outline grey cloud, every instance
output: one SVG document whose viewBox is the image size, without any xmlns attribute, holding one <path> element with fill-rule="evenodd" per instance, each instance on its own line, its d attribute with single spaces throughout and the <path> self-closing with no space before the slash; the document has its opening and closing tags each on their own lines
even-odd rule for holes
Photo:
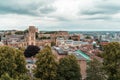
<svg viewBox="0 0 120 80">
<path fill-rule="evenodd" d="M 65 22 L 70 22 L 71 20 L 66 18 L 66 17 L 58 15 L 53 15 L 55 16 L 48 16 L 46 17 L 53 18 L 58 21 Z"/>
<path fill-rule="evenodd" d="M 81 12 L 79 13 L 85 15 L 90 15 L 103 14 L 112 14 L 119 13 L 120 11 L 120 4 L 118 3 L 119 4 L 112 3 L 112 0 L 111 2 L 107 0 L 103 0 L 99 3 L 100 2 L 95 2 L 97 3 L 93 6 L 95 7 L 91 7 L 87 9 L 85 9 Z M 115 2 L 115 1 L 114 0 L 114 2 Z M 117 3 L 117 2 L 116 1 L 116 3 Z"/>
<path fill-rule="evenodd" d="M 83 10 L 81 13 L 81 14 L 86 15 L 90 15 L 101 14 L 105 12 L 103 11 L 102 11 L 91 9 L 87 9 L 89 10 Z"/>
<path fill-rule="evenodd" d="M 57 8 L 53 8 L 55 7 L 48 5 L 50 6 L 44 6 L 39 9 L 41 13 L 46 14 L 54 12 L 56 9 Z"/>
<path fill-rule="evenodd" d="M 48 14 L 52 12 L 52 11 L 56 11 L 54 9 L 54 7 L 46 7 L 47 5 L 51 5 L 51 2 L 44 1 L 40 0 L 37 2 L 33 1 L 35 0 L 31 1 L 33 0 L 27 2 L 23 2 L 25 3 L 18 1 L 18 2 L 14 0 L 10 1 L 12 0 L 7 0 L 5 1 L 1 1 L 0 6 L 0 14 L 19 14 L 26 15 L 39 16 L 47 13 Z"/>
<path fill-rule="evenodd" d="M 27 9 L 18 7 L 14 7 L 4 6 L 0 6 L 0 14 L 11 14 L 9 13 L 19 14 L 30 15 L 37 16 L 37 15 L 34 11 Z M 30 9 L 31 9 L 31 8 L 30 7 Z"/>
<path fill-rule="evenodd" d="M 78 14 L 85 15 L 89 16 L 87 18 L 83 18 L 83 19 L 92 20 L 113 20 L 115 19 L 111 16 L 118 13 L 120 13 L 120 3 L 115 2 L 115 3 L 111 1 L 107 0 L 101 0 L 103 1 L 98 1 L 97 3 L 97 0 L 93 7 L 90 7 L 86 9 L 86 8 L 79 12 Z M 116 3 L 118 4 L 115 4 Z"/>
<path fill-rule="evenodd" d="M 67 19 L 66 18 L 61 16 L 60 16 L 55 17 L 60 21 L 71 21 Z"/>
<path fill-rule="evenodd" d="M 101 10 L 87 9 L 89 10 L 85 10 L 81 12 L 83 15 L 91 15 L 102 14 L 109 13 L 109 11 L 105 12 L 107 11 Z"/>
<path fill-rule="evenodd" d="M 119 11 L 118 6 L 116 9 L 113 5 L 113 7 L 105 7 L 97 8 L 93 8 L 85 10 L 82 11 L 81 14 L 86 15 L 90 15 L 103 14 L 114 14 L 119 12 L 120 10 Z"/>
<path fill-rule="evenodd" d="M 98 16 L 100 17 L 96 17 L 86 18 L 88 20 L 111 20 L 113 18 L 109 17 L 106 17 L 108 16 L 104 17 Z"/>
</svg>

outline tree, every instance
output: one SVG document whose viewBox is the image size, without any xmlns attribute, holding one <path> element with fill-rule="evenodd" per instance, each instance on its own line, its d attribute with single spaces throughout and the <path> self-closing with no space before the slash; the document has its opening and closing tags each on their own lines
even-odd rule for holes
<svg viewBox="0 0 120 80">
<path fill-rule="evenodd" d="M 25 48 L 25 47 L 19 47 L 19 50 L 23 51 L 24 54 Z"/>
<path fill-rule="evenodd" d="M 11 78 L 15 78 L 19 76 L 21 74 L 26 74 L 27 71 L 25 66 L 26 64 L 25 59 L 23 53 L 19 50 L 6 46 L 1 46 L 0 49 L 0 76 L 4 74 L 5 73 L 7 73 Z"/>
<path fill-rule="evenodd" d="M 25 74 L 26 75 L 18 75 L 20 76 L 16 78 L 12 78 L 8 75 L 10 74 L 5 73 L 1 76 L 0 80 L 30 80 L 29 76 Z"/>
<path fill-rule="evenodd" d="M 44 37 L 41 37 L 39 38 L 44 40 L 45 39 L 50 39 L 50 37 L 42 36 Z"/>
<path fill-rule="evenodd" d="M 69 55 L 64 58 L 60 59 L 57 72 L 58 72 L 58 77 L 57 75 L 58 80 L 81 80 L 80 67 L 75 56 L 71 55 Z"/>
<path fill-rule="evenodd" d="M 1 76 L 0 80 L 14 80 L 14 79 L 10 77 L 7 73 L 5 73 Z"/>
<path fill-rule="evenodd" d="M 37 46 L 31 45 L 29 45 L 25 51 L 24 53 L 25 57 L 31 57 L 36 55 L 40 50 L 41 49 Z"/>
<path fill-rule="evenodd" d="M 91 39 L 91 37 L 87 35 L 85 38 L 86 39 Z"/>
<path fill-rule="evenodd" d="M 1 35 L 0 38 L 0 42 L 2 38 L 2 37 Z"/>
<path fill-rule="evenodd" d="M 26 74 L 22 75 L 18 75 L 20 76 L 16 79 L 19 80 L 32 80 L 29 78 L 31 77 Z"/>
<path fill-rule="evenodd" d="M 53 55 L 50 47 L 48 46 L 46 46 L 38 55 L 37 53 L 37 57 L 36 66 L 37 66 L 34 71 L 35 74 L 34 74 L 36 78 L 38 78 L 42 80 L 55 80 L 57 74 L 56 69 L 57 71 L 57 64 L 55 60 L 55 56 Z"/>
<path fill-rule="evenodd" d="M 111 42 L 113 43 L 110 43 L 104 47 L 104 51 L 103 55 L 102 55 L 104 59 L 103 63 L 104 69 L 107 73 L 108 77 L 108 80 L 120 80 L 120 43 L 116 42 Z"/>
<path fill-rule="evenodd" d="M 56 43 L 52 41 L 51 44 L 51 46 L 55 46 L 56 44 Z"/>
<path fill-rule="evenodd" d="M 14 74 L 19 76 L 18 77 L 21 75 L 26 75 L 27 70 L 26 69 L 26 65 L 25 58 L 22 51 L 18 50 L 16 50 L 15 63 L 17 65 L 16 69 L 13 69 L 17 72 Z"/>
<path fill-rule="evenodd" d="M 39 37 L 39 33 L 37 31 L 35 35 L 36 39 L 40 38 Z"/>
<path fill-rule="evenodd" d="M 85 80 L 106 80 L 107 76 L 106 78 L 105 71 L 102 69 L 103 67 L 102 63 L 98 61 L 95 59 L 94 60 L 88 63 L 87 74 L 87 79 Z"/>
<path fill-rule="evenodd" d="M 24 35 L 24 31 L 16 31 L 15 34 L 20 35 Z"/>
<path fill-rule="evenodd" d="M 28 29 L 26 29 L 25 31 L 24 29 L 24 34 L 28 33 Z"/>
</svg>

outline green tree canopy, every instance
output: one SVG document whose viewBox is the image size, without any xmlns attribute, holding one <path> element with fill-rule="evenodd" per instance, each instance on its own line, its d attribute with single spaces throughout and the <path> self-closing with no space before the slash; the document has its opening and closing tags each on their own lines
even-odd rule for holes
<svg viewBox="0 0 120 80">
<path fill-rule="evenodd" d="M 113 43 L 110 43 L 104 47 L 104 51 L 103 55 L 104 61 L 103 63 L 105 71 L 106 71 L 108 76 L 108 80 L 120 80 L 120 43 L 116 42 L 111 42 Z"/>
<path fill-rule="evenodd" d="M 56 44 L 53 40 L 51 43 L 51 46 L 55 46 Z"/>
<path fill-rule="evenodd" d="M 27 74 L 21 75 L 20 75 L 16 78 L 12 78 L 8 75 L 10 74 L 5 73 L 1 76 L 0 80 L 30 80 L 30 78 Z"/>
<path fill-rule="evenodd" d="M 61 58 L 59 63 L 57 73 L 58 71 L 58 77 L 57 75 L 58 80 L 81 80 L 80 67 L 75 56 L 71 55 L 66 56 L 65 58 Z"/>
<path fill-rule="evenodd" d="M 31 77 L 26 74 L 21 74 L 23 75 L 19 75 L 19 77 L 15 80 L 33 80 L 30 78 Z"/>
<path fill-rule="evenodd" d="M 106 80 L 107 76 L 106 78 L 105 71 L 102 69 L 103 67 L 102 63 L 98 61 L 95 59 L 94 60 L 89 62 L 88 64 L 87 71 L 87 79 L 85 80 Z"/>
<path fill-rule="evenodd" d="M 46 46 L 42 51 L 39 52 L 41 53 L 37 54 L 37 59 L 36 64 L 37 68 L 33 71 L 35 72 L 35 77 L 40 79 L 43 80 L 55 80 L 57 74 L 56 69 L 57 71 L 57 64 L 55 60 L 55 56 L 53 55 L 50 47 Z"/>
<path fill-rule="evenodd" d="M 16 31 L 15 34 L 20 35 L 24 35 L 24 31 Z"/>
<path fill-rule="evenodd" d="M 12 78 L 7 74 L 7 73 L 5 73 L 1 76 L 0 80 L 16 80 Z"/>
<path fill-rule="evenodd" d="M 0 76 L 4 74 L 5 73 L 7 73 L 10 77 L 14 78 L 19 76 L 21 74 L 25 74 L 27 70 L 26 71 L 25 63 L 26 65 L 25 59 L 23 53 L 19 50 L 6 46 L 2 46 L 1 48 L 0 46 Z"/>
<path fill-rule="evenodd" d="M 92 38 L 88 35 L 84 38 L 86 39 L 90 39 Z"/>
</svg>

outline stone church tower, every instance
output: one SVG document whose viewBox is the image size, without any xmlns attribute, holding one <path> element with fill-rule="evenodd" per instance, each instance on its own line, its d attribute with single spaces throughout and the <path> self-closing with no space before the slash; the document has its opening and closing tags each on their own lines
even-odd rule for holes
<svg viewBox="0 0 120 80">
<path fill-rule="evenodd" d="M 29 26 L 27 39 L 27 44 L 30 45 L 36 45 L 36 28 L 33 26 Z"/>
</svg>

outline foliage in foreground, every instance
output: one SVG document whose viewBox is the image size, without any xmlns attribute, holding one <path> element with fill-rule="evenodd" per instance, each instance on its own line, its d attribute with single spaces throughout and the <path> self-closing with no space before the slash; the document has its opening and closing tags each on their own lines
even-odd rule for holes
<svg viewBox="0 0 120 80">
<path fill-rule="evenodd" d="M 107 78 L 105 74 L 105 71 L 103 70 L 103 66 L 101 62 L 100 62 L 95 59 L 92 59 L 94 60 L 88 63 L 87 72 L 87 79 L 85 80 L 106 80 Z"/>
<path fill-rule="evenodd" d="M 71 55 L 69 55 L 64 58 L 60 59 L 57 72 L 58 72 L 58 77 L 57 75 L 58 80 L 81 80 L 80 67 L 75 56 Z"/>
<path fill-rule="evenodd" d="M 57 68 L 57 64 L 55 60 L 55 56 L 53 55 L 50 47 L 46 46 L 42 51 L 41 50 L 39 54 L 38 52 L 36 65 L 37 67 L 34 72 L 35 72 L 35 77 L 40 79 L 43 80 L 55 80 L 56 79 L 57 71 L 56 73 Z"/>
<path fill-rule="evenodd" d="M 103 63 L 104 69 L 107 73 L 108 77 L 108 80 L 120 80 L 120 43 L 116 42 L 111 42 L 113 43 L 110 43 L 104 47 L 103 59 L 104 59 Z"/>
<path fill-rule="evenodd" d="M 36 63 L 37 67 L 35 70 L 35 77 L 39 79 L 36 80 L 80 80 L 81 78 L 79 66 L 77 63 L 76 58 L 73 56 L 68 55 L 67 57 L 60 59 L 59 64 L 57 64 L 56 60 L 55 62 L 55 58 L 49 46 L 45 47 L 37 56 L 38 61 Z M 106 80 L 120 80 L 120 44 L 116 42 L 112 42 L 114 43 L 110 43 L 104 47 L 104 52 L 102 56 L 103 58 L 103 64 L 99 63 L 98 61 L 94 60 L 88 64 L 89 66 L 87 72 L 87 80 L 105 80 L 105 78 L 107 74 L 108 79 Z M 26 75 L 27 71 L 25 67 L 26 63 L 25 64 L 25 59 L 23 53 L 19 50 L 9 47 L 5 46 L 1 46 L 3 47 L 0 47 L 0 80 L 30 80 L 28 75 Z M 106 75 L 105 74 L 104 76 L 104 71 L 106 72 Z"/>
<path fill-rule="evenodd" d="M 14 78 L 20 75 L 21 74 L 23 74 L 27 72 L 25 65 L 26 65 L 25 59 L 23 53 L 19 50 L 6 46 L 2 46 L 1 48 L 0 46 L 0 76 L 4 74 L 5 73 L 7 73 L 10 77 Z"/>
</svg>

